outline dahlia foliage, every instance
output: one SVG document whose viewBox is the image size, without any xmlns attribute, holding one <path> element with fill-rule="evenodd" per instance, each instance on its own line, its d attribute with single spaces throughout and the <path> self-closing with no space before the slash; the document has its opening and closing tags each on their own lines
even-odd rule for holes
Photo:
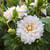
<svg viewBox="0 0 50 50">
<path fill-rule="evenodd" d="M 26 0 L 23 2 L 20 0 L 18 5 L 16 6 L 9 7 L 5 12 L 4 10 L 1 16 L 3 17 L 0 17 L 0 22 L 2 22 L 3 23 L 5 27 L 4 32 L 5 30 L 4 36 L 1 38 L 6 40 L 4 40 L 4 45 L 10 50 L 41 50 L 41 46 L 43 49 L 43 50 L 47 50 L 48 48 L 43 46 L 47 45 L 46 46 L 49 44 L 49 40 L 50 36 L 48 35 L 50 32 L 50 17 L 47 17 L 47 11 L 46 10 L 49 6 L 48 7 L 49 3 L 46 3 L 45 0 L 34 0 L 34 2 L 31 0 L 32 1 Z M 45 16 L 42 16 L 43 15 Z"/>
</svg>

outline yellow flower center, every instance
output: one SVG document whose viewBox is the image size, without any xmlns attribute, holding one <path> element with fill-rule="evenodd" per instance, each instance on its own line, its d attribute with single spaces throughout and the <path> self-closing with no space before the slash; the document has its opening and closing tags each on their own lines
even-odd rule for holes
<svg viewBox="0 0 50 50">
<path fill-rule="evenodd" d="M 27 25 L 26 28 L 28 31 L 32 31 L 34 28 L 33 29 L 32 25 Z"/>
</svg>

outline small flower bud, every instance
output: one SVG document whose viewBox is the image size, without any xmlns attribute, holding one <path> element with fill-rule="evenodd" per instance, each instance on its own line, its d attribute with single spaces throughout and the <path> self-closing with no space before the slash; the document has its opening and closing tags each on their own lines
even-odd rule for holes
<svg viewBox="0 0 50 50">
<path fill-rule="evenodd" d="M 8 28 L 8 32 L 11 32 L 12 31 L 11 27 L 9 30 Z"/>
<path fill-rule="evenodd" d="M 39 41 L 40 40 L 35 41 L 38 43 Z"/>
<path fill-rule="evenodd" d="M 43 41 L 43 38 L 40 38 L 39 41 Z"/>
<path fill-rule="evenodd" d="M 12 35 L 16 33 L 15 29 L 10 29 L 12 28 L 8 29 L 8 33 L 10 33 Z"/>
</svg>

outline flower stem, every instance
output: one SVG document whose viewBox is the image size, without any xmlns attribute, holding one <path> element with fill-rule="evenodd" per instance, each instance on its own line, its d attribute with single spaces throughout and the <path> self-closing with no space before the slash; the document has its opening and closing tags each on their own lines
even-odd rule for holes
<svg viewBox="0 0 50 50">
<path fill-rule="evenodd" d="M 9 29 L 11 27 L 9 25 L 6 21 L 6 23 Z"/>
<path fill-rule="evenodd" d="M 16 22 L 15 24 L 15 30 L 16 28 Z"/>
</svg>

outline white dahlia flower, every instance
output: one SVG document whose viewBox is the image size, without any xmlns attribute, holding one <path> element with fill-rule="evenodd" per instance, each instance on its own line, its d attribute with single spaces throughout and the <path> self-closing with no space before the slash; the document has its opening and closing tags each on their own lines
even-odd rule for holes
<svg viewBox="0 0 50 50">
<path fill-rule="evenodd" d="M 4 16 L 7 20 L 7 22 L 11 21 L 11 20 L 13 16 L 13 9 L 14 11 L 15 7 L 10 7 L 12 8 L 7 8 L 9 9 L 5 11 L 7 12 L 4 12 L 3 16 L 4 14 Z"/>
<path fill-rule="evenodd" d="M 21 17 L 27 16 L 27 14 L 28 10 L 26 5 L 21 5 L 23 6 L 17 6 L 16 9 L 18 14 L 18 18 L 23 18 Z"/>
<path fill-rule="evenodd" d="M 16 36 L 17 34 L 20 38 L 21 36 L 21 41 L 25 43 L 23 44 L 28 44 L 26 43 L 31 44 L 33 41 L 34 43 L 36 39 L 40 39 L 41 37 L 42 35 L 43 37 L 44 27 L 43 28 L 44 25 L 40 19 L 38 18 L 36 17 L 38 16 L 26 16 L 28 17 L 24 17 L 24 19 L 20 21 L 17 21 L 17 25 L 18 27 L 16 32 Z"/>
</svg>

